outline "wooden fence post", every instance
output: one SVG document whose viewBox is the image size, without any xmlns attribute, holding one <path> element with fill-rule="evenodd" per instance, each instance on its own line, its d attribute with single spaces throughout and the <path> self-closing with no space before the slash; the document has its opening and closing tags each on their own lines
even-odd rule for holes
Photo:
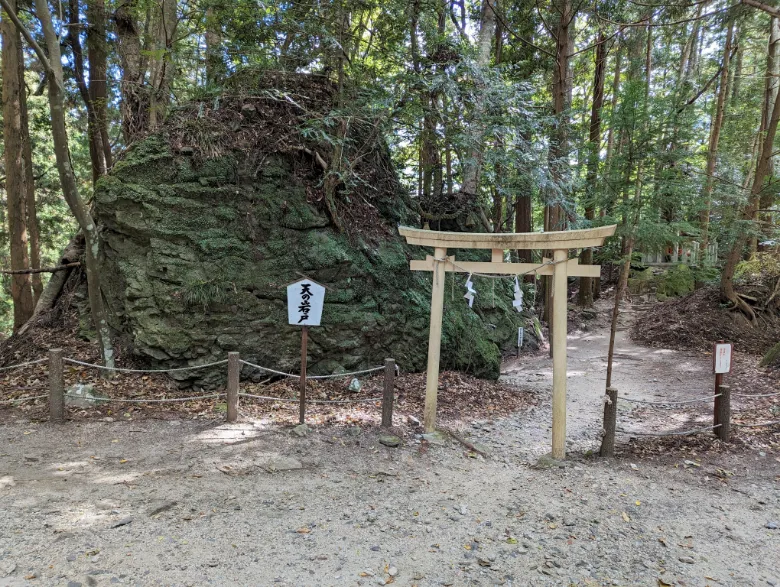
<svg viewBox="0 0 780 587">
<path fill-rule="evenodd" d="M 238 401 L 240 370 L 240 357 L 239 352 L 228 352 L 228 369 L 227 392 L 227 422 L 236 422 L 238 415 Z"/>
<path fill-rule="evenodd" d="M 57 423 L 65 422 L 65 414 L 63 372 L 63 362 L 62 349 L 49 349 L 49 364 L 48 368 L 49 384 L 49 401 L 50 421 Z"/>
<path fill-rule="evenodd" d="M 713 430 L 721 441 L 730 442 L 730 421 L 731 417 L 730 394 L 730 386 L 726 385 L 720 385 L 718 392 L 722 395 L 716 400 L 720 400 L 717 406 L 716 423 L 721 425 Z"/>
<path fill-rule="evenodd" d="M 390 358 L 385 358 L 384 385 L 382 403 L 382 419 L 381 426 L 385 428 L 392 428 L 392 421 L 394 398 L 394 392 L 396 365 L 394 359 Z"/>
<path fill-rule="evenodd" d="M 616 426 L 618 389 L 612 387 L 606 388 L 606 394 L 608 401 L 605 401 L 604 408 L 603 434 L 600 452 L 600 457 L 613 457 L 614 453 Z"/>
</svg>

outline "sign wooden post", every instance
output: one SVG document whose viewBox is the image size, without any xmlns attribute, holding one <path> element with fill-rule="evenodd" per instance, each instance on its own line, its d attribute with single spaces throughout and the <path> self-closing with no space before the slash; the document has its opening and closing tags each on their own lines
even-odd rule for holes
<svg viewBox="0 0 780 587">
<path fill-rule="evenodd" d="M 306 384 L 308 335 L 308 327 L 320 325 L 324 303 L 325 287 L 309 279 L 302 279 L 287 286 L 288 310 L 288 324 L 302 326 L 301 345 L 300 392 L 299 423 L 303 424 L 305 420 Z"/>
<path fill-rule="evenodd" d="M 299 423 L 303 424 L 305 421 L 306 382 L 307 360 L 308 332 L 308 326 L 303 326 L 301 337 L 301 357 L 300 380 L 299 382 L 300 386 L 299 397 L 300 395 L 299 414 Z"/>
<path fill-rule="evenodd" d="M 527 273 L 554 276 L 553 300 L 553 413 L 552 458 L 561 459 L 565 457 L 566 412 L 566 387 L 567 277 L 600 277 L 600 265 L 581 266 L 576 259 L 568 259 L 569 250 L 602 245 L 605 238 L 614 234 L 616 225 L 593 229 L 540 233 L 458 233 L 425 230 L 399 226 L 399 233 L 406 238 L 408 244 L 434 248 L 434 256 L 427 256 L 425 260 L 414 260 L 409 264 L 412 271 L 432 271 L 432 289 L 424 422 L 426 433 L 435 431 L 444 292 L 444 277 L 447 272 L 459 272 L 473 274 L 522 275 Z M 554 250 L 554 258 L 544 260 L 543 264 L 504 262 L 504 251 L 514 249 Z M 491 249 L 491 262 L 456 261 L 454 256 L 447 257 L 448 249 Z"/>
<path fill-rule="evenodd" d="M 731 372 L 732 366 L 731 360 L 732 354 L 732 344 L 721 340 L 714 345 L 713 356 L 713 371 L 715 374 L 715 391 L 713 420 L 714 426 L 725 425 L 721 418 L 722 409 L 721 406 L 722 401 L 721 390 L 723 383 L 723 374 Z M 716 427 L 715 432 L 719 433 Z"/>
</svg>

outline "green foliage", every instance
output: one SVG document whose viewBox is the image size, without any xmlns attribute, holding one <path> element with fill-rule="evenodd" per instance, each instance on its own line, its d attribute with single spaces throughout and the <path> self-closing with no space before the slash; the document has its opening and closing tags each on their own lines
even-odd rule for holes
<svg viewBox="0 0 780 587">
<path fill-rule="evenodd" d="M 747 260 L 739 263 L 735 271 L 735 279 L 743 282 L 754 283 L 768 282 L 780 279 L 780 257 L 777 253 L 765 252 L 761 252 L 753 255 Z"/>
<path fill-rule="evenodd" d="M 664 273 L 657 282 L 657 292 L 662 295 L 668 297 L 678 297 L 694 291 L 695 277 L 693 272 L 689 266 L 684 264 L 678 264 L 673 267 Z"/>
<path fill-rule="evenodd" d="M 732 57 L 730 85 L 713 181 L 709 235 L 724 256 L 737 234 L 760 240 L 777 237 L 777 177 L 770 177 L 761 188 L 761 210 L 761 223 L 741 220 L 757 158 L 766 76 L 769 15 L 749 7 L 705 10 L 697 23 L 698 3 L 660 3 L 652 8 L 653 27 L 634 26 L 649 15 L 646 5 L 628 2 L 599 3 L 597 15 L 589 4 L 577 4 L 569 73 L 571 101 L 563 115 L 551 117 L 558 13 L 550 3 L 503 2 L 495 7 L 502 35 L 491 42 L 489 65 L 479 65 L 477 39 L 484 13 L 480 0 L 452 3 L 364 0 L 360 2 L 274 2 L 197 0 L 179 4 L 173 47 L 143 46 L 143 60 L 160 59 L 176 73 L 171 86 L 177 134 L 198 156 L 174 163 L 168 136 L 153 136 L 125 156 L 122 101 L 122 58 L 112 37 L 109 59 L 109 133 L 115 153 L 114 173 L 133 185 L 134 197 L 146 203 L 142 214 L 120 219 L 131 233 L 158 219 L 161 233 L 191 240 L 198 252 L 247 257 L 252 237 L 228 238 L 219 233 L 246 220 L 227 202 L 254 173 L 278 174 L 259 195 L 242 191 L 240 197 L 274 200 L 279 190 L 292 193 L 290 209 L 273 217 L 286 230 L 312 230 L 329 223 L 329 215 L 304 204 L 297 180 L 311 171 L 322 180 L 305 198 L 318 202 L 326 182 L 337 184 L 335 197 L 348 222 L 359 223 L 362 202 L 399 214 L 397 222 L 417 223 L 406 202 L 409 196 L 434 229 L 483 230 L 481 218 L 496 219 L 499 230 L 512 230 L 517 198 L 530 197 L 535 229 L 542 227 L 546 206 L 562 206 L 570 229 L 619 222 L 619 234 L 594 253 L 596 263 L 621 263 L 623 238 L 634 237 L 636 250 L 658 251 L 677 239 L 700 240 L 709 139 L 728 20 L 733 18 L 739 47 Z M 63 200 L 54 163 L 46 92 L 31 92 L 28 98 L 43 264 L 54 264 L 76 226 Z M 270 155 L 240 169 L 231 151 L 235 130 L 219 118 L 227 99 L 243 99 L 256 89 L 290 109 L 277 122 L 294 130 L 283 140 L 269 139 L 267 151 L 301 155 L 295 179 Z M 65 49 L 71 159 L 84 195 L 92 194 L 86 108 L 74 79 L 73 55 Z M 601 132 L 593 143 L 590 137 L 595 72 L 594 45 L 599 32 L 608 37 Z M 403 187 L 381 185 L 360 169 L 369 151 L 385 140 L 391 150 L 381 165 L 395 164 Z M 320 96 L 308 85 L 281 92 L 267 88 L 269 76 L 305 72 L 328 81 Z M 220 302 L 226 294 L 208 280 L 192 281 L 187 300 L 196 307 Z M 143 0 L 128 5 L 138 30 L 149 36 L 156 2 Z M 477 194 L 459 195 L 465 168 L 477 156 L 481 163 Z M 323 248 L 318 257 L 327 263 L 342 257 L 342 243 L 303 237 L 306 244 Z M 1 281 L 0 332 L 8 332 L 11 306 L 8 278 Z M 738 268 L 738 279 L 752 280 L 775 270 L 753 259 Z M 206 202 L 200 215 L 171 208 L 185 184 L 189 202 Z M 26 84 L 33 91 L 41 84 L 32 55 L 27 53 Z M 7 219 L 0 222 L 0 266 L 8 267 Z M 675 273 L 663 291 L 682 291 L 691 280 Z M 715 282 L 717 270 L 696 268 L 694 282 Z M 285 254 L 285 240 L 273 238 L 266 248 L 273 254 Z M 35 36 L 41 35 L 35 17 L 23 10 L 22 17 Z M 309 169 L 302 145 L 325 161 Z M 90 25 L 81 14 L 82 45 Z M 587 207 L 596 213 L 593 220 L 583 218 Z M 188 99 L 198 104 L 183 115 Z M 487 348 L 468 350 L 488 357 Z M 365 195 L 377 193 L 381 204 Z M 619 83 L 613 87 L 619 61 Z"/>
<path fill-rule="evenodd" d="M 185 282 L 182 287 L 182 297 L 186 305 L 202 308 L 204 312 L 208 310 L 209 306 L 216 304 L 226 304 L 230 299 L 230 291 L 226 286 L 220 275 L 209 279 L 193 280 Z"/>
</svg>

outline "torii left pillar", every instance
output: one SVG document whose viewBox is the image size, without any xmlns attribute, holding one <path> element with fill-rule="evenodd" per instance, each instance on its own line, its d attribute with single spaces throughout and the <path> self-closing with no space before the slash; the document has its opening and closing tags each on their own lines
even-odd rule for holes
<svg viewBox="0 0 780 587">
<path fill-rule="evenodd" d="M 440 354 L 443 314 L 445 267 L 445 262 L 434 262 L 431 305 L 426 384 L 426 394 L 424 412 L 424 428 L 426 432 L 433 432 L 435 428 L 440 360 Z M 435 248 L 434 259 L 442 259 L 446 257 L 447 250 L 443 248 Z"/>
</svg>

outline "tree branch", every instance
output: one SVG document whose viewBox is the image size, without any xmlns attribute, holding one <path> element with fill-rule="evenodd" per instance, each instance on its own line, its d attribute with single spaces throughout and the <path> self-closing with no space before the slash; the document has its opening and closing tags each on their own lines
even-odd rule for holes
<svg viewBox="0 0 780 587">
<path fill-rule="evenodd" d="M 536 50 L 541 52 L 555 59 L 557 57 L 553 53 L 527 40 L 515 32 L 507 23 L 503 17 L 494 7 L 492 3 L 488 3 L 489 8 L 494 14 L 501 25 L 509 34 L 520 41 Z"/>
<path fill-rule="evenodd" d="M 0 4 L 20 33 L 33 50 L 44 68 L 47 75 L 53 74 L 53 68 L 44 51 L 21 22 L 15 12 L 10 5 L 7 0 L 0 0 Z"/>
<path fill-rule="evenodd" d="M 36 269 L 14 270 L 10 271 L 6 270 L 0 270 L 0 274 L 7 275 L 33 274 L 46 273 L 52 273 L 65 270 L 71 268 L 81 266 L 81 262 L 74 262 L 63 265 L 51 267 Z"/>
<path fill-rule="evenodd" d="M 713 84 L 716 79 L 720 76 L 723 69 L 722 63 L 721 65 L 713 77 L 708 80 L 706 84 L 701 88 L 699 92 L 684 104 L 677 110 L 677 114 L 679 114 L 688 106 L 692 104 Z M 729 58 L 733 57 L 738 48 L 736 45 L 732 50 Z"/>
<path fill-rule="evenodd" d="M 780 18 L 780 9 L 774 7 L 763 3 L 756 0 L 741 0 L 741 2 L 739 3 L 756 8 L 765 12 L 776 18 Z"/>
</svg>

